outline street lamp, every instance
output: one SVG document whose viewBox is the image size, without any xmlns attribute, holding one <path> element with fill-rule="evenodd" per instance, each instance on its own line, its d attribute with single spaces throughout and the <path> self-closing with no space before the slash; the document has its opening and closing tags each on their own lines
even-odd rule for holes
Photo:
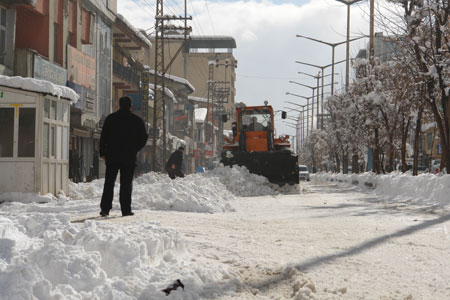
<svg viewBox="0 0 450 300">
<path fill-rule="evenodd" d="M 307 104 L 303 105 L 287 101 L 284 102 L 289 103 L 298 106 L 302 108 L 302 110 L 298 110 L 290 107 L 285 107 L 285 108 L 299 112 L 299 116 L 298 119 L 292 118 L 289 119 L 294 120 L 300 125 L 299 131 L 300 132 L 296 134 L 300 137 L 297 137 L 297 141 L 300 141 L 300 146 L 303 146 L 303 144 L 305 133 L 305 119 L 304 114 L 305 110 L 309 110 L 307 107 L 306 109 L 304 108 L 308 106 Z M 306 121 L 308 122 L 308 118 Z"/>
<path fill-rule="evenodd" d="M 348 36 L 346 41 L 344 41 L 336 43 L 331 43 L 320 40 L 313 38 L 301 35 L 296 35 L 296 37 L 304 38 L 307 39 L 327 45 L 332 47 L 332 69 L 331 73 L 334 74 L 334 68 L 335 62 L 334 64 L 335 54 L 335 47 L 340 45 L 346 43 L 366 37 L 366 36 L 357 37 L 350 40 L 348 40 Z M 348 86 L 349 78 L 349 66 L 348 45 L 347 47 L 346 68 L 346 86 Z M 331 93 L 333 96 L 334 92 L 334 86 L 332 86 L 331 89 Z M 334 75 L 332 78 L 332 82 L 334 82 Z M 362 0 L 357 0 L 360 1 Z"/>
<path fill-rule="evenodd" d="M 322 85 L 321 102 L 321 112 L 323 115 L 324 111 L 324 94 L 325 94 L 323 90 L 324 84 L 323 80 L 325 77 L 332 76 L 332 83 L 334 79 L 334 75 L 339 75 L 339 73 L 336 73 L 324 75 L 323 70 L 322 68 Z M 317 76 L 314 76 L 304 72 L 298 72 L 298 74 L 301 74 L 309 76 L 317 79 Z M 332 89 L 331 94 L 333 94 L 333 87 L 334 85 L 331 86 Z"/>
<path fill-rule="evenodd" d="M 307 120 L 306 131 L 306 135 L 308 135 L 309 129 L 309 99 L 312 99 L 312 103 L 314 99 L 314 95 L 310 97 L 303 96 L 301 95 L 295 94 L 288 92 L 286 92 L 286 95 L 290 95 L 302 98 L 307 100 L 307 105 L 306 103 L 307 109 L 307 115 L 306 122 Z M 311 126 L 312 128 L 312 125 Z"/>
<path fill-rule="evenodd" d="M 321 87 L 333 85 L 333 82 L 329 84 L 320 86 L 314 87 L 300 83 L 293 81 L 289 81 L 289 83 L 293 83 L 299 85 L 312 89 L 312 96 L 313 100 L 311 101 L 314 101 L 314 90 L 319 88 Z M 313 127 L 314 121 L 314 103 L 312 106 L 312 126 L 310 127 Z M 319 126 L 319 122 L 318 117 L 316 122 L 317 122 L 316 127 L 318 130 Z M 317 115 L 319 114 L 318 107 L 318 98 L 317 101 Z"/>
<path fill-rule="evenodd" d="M 346 51 L 346 62 L 347 60 L 346 67 L 346 91 L 348 91 L 349 81 L 349 53 L 350 33 L 350 6 L 355 3 L 362 1 L 363 0 L 335 0 L 346 5 L 347 5 L 347 32 Z"/>
<path fill-rule="evenodd" d="M 310 66 L 321 69 L 323 75 L 324 73 L 324 69 L 328 68 L 328 67 L 332 66 L 332 82 L 334 82 L 334 65 L 344 62 L 346 60 L 341 60 L 341 61 L 334 63 L 334 62 L 331 64 L 320 66 L 322 65 L 314 65 L 316 64 L 307 63 L 299 61 L 294 61 L 297 63 Z M 324 75 L 322 78 L 322 103 L 323 101 L 323 87 L 324 81 L 323 83 Z M 335 84 L 331 85 L 331 93 L 333 96 L 334 92 L 334 85 Z"/>
</svg>

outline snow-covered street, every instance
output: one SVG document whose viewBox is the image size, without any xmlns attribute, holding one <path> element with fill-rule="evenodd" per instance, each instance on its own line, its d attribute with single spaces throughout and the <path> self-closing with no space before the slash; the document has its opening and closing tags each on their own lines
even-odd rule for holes
<svg viewBox="0 0 450 300">
<path fill-rule="evenodd" d="M 0 299 L 225 299 L 450 299 L 450 212 L 441 199 L 435 206 L 398 195 L 394 197 L 342 183 L 328 182 L 318 175 L 310 182 L 291 188 L 277 189 L 262 178 L 234 168 L 219 168 L 213 172 L 192 175 L 172 181 L 158 174 L 148 174 L 135 179 L 133 205 L 136 215 L 132 217 L 121 217 L 116 198 L 109 219 L 97 219 L 102 180 L 84 184 L 72 184 L 70 195 L 57 198 L 46 197 L 27 198 L 20 194 L 1 195 L 0 236 Z M 166 295 L 161 291 L 172 283 L 178 278 L 186 285 Z M 390 179 L 383 177 L 384 183 L 398 179 L 408 183 L 414 177 L 396 174 Z M 419 180 L 448 180 L 447 176 L 441 177 L 430 175 Z"/>
<path fill-rule="evenodd" d="M 386 205 L 378 202 L 376 197 L 329 185 L 303 184 L 304 193 L 297 195 L 284 195 L 260 197 L 238 198 L 233 204 L 237 212 L 195 216 L 178 213 L 175 218 L 172 213 L 150 212 L 143 217 L 152 219 L 174 228 L 184 236 L 188 242 L 190 252 L 203 264 L 212 264 L 219 262 L 230 265 L 231 269 L 238 272 L 245 287 L 235 296 L 220 299 L 290 299 L 294 295 L 301 299 L 450 299 L 450 287 L 447 282 L 450 275 L 450 216 L 447 212 L 427 213 L 425 207 L 402 205 Z"/>
</svg>

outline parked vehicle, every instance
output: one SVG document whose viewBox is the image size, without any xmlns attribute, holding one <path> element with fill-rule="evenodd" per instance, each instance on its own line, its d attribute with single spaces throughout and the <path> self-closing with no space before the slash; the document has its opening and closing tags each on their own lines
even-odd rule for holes
<svg viewBox="0 0 450 300">
<path fill-rule="evenodd" d="M 306 165 L 299 165 L 299 174 L 300 180 L 303 180 L 310 181 L 310 174 Z"/>
<path fill-rule="evenodd" d="M 431 167 L 431 173 L 436 174 L 437 174 L 441 171 L 440 170 L 441 159 L 435 159 L 437 160 L 432 160 Z"/>
</svg>

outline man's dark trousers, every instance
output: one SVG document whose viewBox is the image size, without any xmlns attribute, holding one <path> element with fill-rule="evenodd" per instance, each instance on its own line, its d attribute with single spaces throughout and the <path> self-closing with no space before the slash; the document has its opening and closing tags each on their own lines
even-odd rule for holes
<svg viewBox="0 0 450 300">
<path fill-rule="evenodd" d="M 103 193 L 100 205 L 102 212 L 108 212 L 112 209 L 113 195 L 114 187 L 118 172 L 120 169 L 120 191 L 119 198 L 122 214 L 122 215 L 131 213 L 131 206 L 132 184 L 134 174 L 135 164 L 107 164 L 106 167 L 105 181 Z"/>
<path fill-rule="evenodd" d="M 174 169 L 167 167 L 166 170 L 168 172 L 168 176 L 172 179 L 175 179 L 177 177 L 184 177 L 184 175 L 180 170 Z"/>
</svg>

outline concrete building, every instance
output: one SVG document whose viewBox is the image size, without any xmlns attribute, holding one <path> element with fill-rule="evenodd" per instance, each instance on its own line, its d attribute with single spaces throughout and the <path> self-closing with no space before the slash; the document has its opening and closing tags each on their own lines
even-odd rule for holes
<svg viewBox="0 0 450 300">
<path fill-rule="evenodd" d="M 186 79 L 195 87 L 195 91 L 191 96 L 208 99 L 208 82 L 211 76 L 216 83 L 216 94 L 220 93 L 220 88 L 228 88 L 228 92 L 224 100 L 223 107 L 225 112 L 234 114 L 235 106 L 234 107 L 236 91 L 235 85 L 236 77 L 235 70 L 237 66 L 237 61 L 233 55 L 233 49 L 236 48 L 236 42 L 232 37 L 224 36 L 191 36 L 182 49 L 180 54 L 176 57 L 168 72 L 170 74 Z M 172 55 L 182 46 L 183 40 L 177 39 L 169 39 L 164 41 L 165 60 L 166 64 L 172 59 Z M 151 51 L 150 67 L 154 68 L 154 50 Z M 231 129 L 231 121 L 224 123 L 224 128 Z M 214 67 L 210 74 L 210 62 L 214 62 Z M 215 118 L 217 126 L 219 119 L 217 115 Z M 214 98 L 210 94 L 210 99 Z"/>
</svg>

